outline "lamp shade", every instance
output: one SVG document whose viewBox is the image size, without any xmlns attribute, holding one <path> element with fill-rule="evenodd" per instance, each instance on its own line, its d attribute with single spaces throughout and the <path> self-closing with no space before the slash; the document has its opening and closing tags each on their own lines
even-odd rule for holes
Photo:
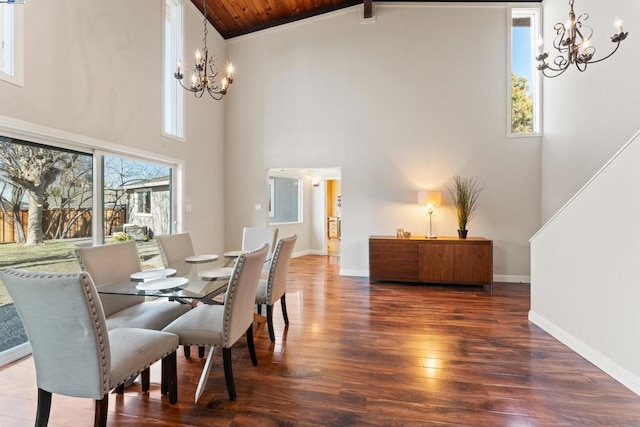
<svg viewBox="0 0 640 427">
<path fill-rule="evenodd" d="M 442 196 L 440 191 L 428 191 L 419 191 L 417 199 L 419 205 L 426 206 L 441 206 Z"/>
</svg>

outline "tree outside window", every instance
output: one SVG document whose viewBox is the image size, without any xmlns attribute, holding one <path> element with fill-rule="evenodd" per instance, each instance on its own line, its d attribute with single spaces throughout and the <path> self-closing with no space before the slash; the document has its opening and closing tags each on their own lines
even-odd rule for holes
<svg viewBox="0 0 640 427">
<path fill-rule="evenodd" d="M 529 133 L 533 132 L 533 101 L 530 89 L 526 78 L 517 76 L 513 72 L 511 76 L 512 82 L 511 102 L 512 108 L 512 133 Z"/>
</svg>

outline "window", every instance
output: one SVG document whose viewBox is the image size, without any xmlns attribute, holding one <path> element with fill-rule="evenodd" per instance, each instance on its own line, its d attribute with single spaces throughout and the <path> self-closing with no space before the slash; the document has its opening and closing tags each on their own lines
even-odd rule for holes
<svg viewBox="0 0 640 427">
<path fill-rule="evenodd" d="M 160 160 L 153 153 L 133 155 L 128 153 L 100 150 L 111 145 L 96 140 L 53 130 L 43 129 L 33 132 L 22 125 L 2 124 L 10 132 L 25 135 L 22 140 L 0 135 L 0 270 L 11 267 L 34 271 L 80 271 L 73 254 L 76 247 L 93 245 L 131 239 L 136 241 L 143 269 L 162 267 L 162 261 L 154 237 L 158 234 L 169 234 L 181 225 L 182 193 L 172 185 L 174 178 L 182 180 L 182 166 L 179 161 L 168 158 Z M 17 314 L 13 308 L 11 299 L 0 280 L 0 307 L 7 316 L 3 321 L 14 333 L 5 336 L 0 333 L 0 366 L 30 354 L 31 350 Z M 147 192 L 141 197 L 143 210 L 151 209 L 148 214 L 136 215 L 131 213 L 138 207 L 133 203 L 137 191 Z M 32 183 L 46 181 L 43 187 Z"/>
<path fill-rule="evenodd" d="M 140 214 L 151 214 L 151 191 L 148 190 L 136 191 L 137 210 L 136 212 Z"/>
<path fill-rule="evenodd" d="M 517 8 L 512 8 L 510 16 L 510 57 L 508 74 L 509 78 L 509 134 L 513 136 L 538 135 L 541 129 L 540 96 L 541 79 L 540 74 L 535 68 L 534 56 L 536 51 L 535 47 L 540 34 L 539 23 L 539 9 Z"/>
<path fill-rule="evenodd" d="M 0 79 L 23 87 L 23 19 L 24 9 L 23 2 L 17 2 L 10 4 L 5 3 L 0 5 Z"/>
<path fill-rule="evenodd" d="M 146 230 L 150 239 L 155 235 L 170 234 L 172 218 L 172 168 L 166 165 L 151 163 L 137 159 L 129 159 L 113 156 L 104 156 L 103 174 L 104 178 L 103 190 L 104 236 L 108 239 L 121 232 L 132 234 L 127 231 L 134 227 Z"/>
<path fill-rule="evenodd" d="M 269 210 L 270 224 L 287 223 L 296 223 L 301 222 L 301 199 L 302 183 L 300 178 L 294 178 L 273 176 L 269 176 Z"/>
<path fill-rule="evenodd" d="M 163 54 L 164 62 L 164 98 L 163 119 L 164 127 L 163 131 L 165 135 L 181 138 L 184 138 L 184 105 L 183 90 L 174 76 L 178 63 L 183 56 L 183 6 L 181 0 L 165 0 L 164 41 L 164 50 Z"/>
<path fill-rule="evenodd" d="M 90 243 L 92 239 L 93 173 L 91 154 L 37 144 L 0 135 L 0 270 L 11 267 L 34 271 L 79 271 L 79 267 L 72 250 L 83 243 Z M 28 339 L 9 295 L 0 280 L 0 308 L 4 314 L 3 320 L 6 333 L 0 334 L 0 366 L 30 353 Z"/>
</svg>

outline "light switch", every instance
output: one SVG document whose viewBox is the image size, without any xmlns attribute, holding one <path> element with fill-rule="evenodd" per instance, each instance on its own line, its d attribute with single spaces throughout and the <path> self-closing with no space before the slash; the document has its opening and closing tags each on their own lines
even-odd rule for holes
<svg viewBox="0 0 640 427">
<path fill-rule="evenodd" d="M 255 209 L 256 211 L 260 211 L 261 209 L 261 204 L 255 204 Z"/>
</svg>

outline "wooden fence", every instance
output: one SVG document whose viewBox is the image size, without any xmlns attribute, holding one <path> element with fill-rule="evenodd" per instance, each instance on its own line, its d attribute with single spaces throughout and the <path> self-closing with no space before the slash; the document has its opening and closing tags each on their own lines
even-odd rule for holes
<svg viewBox="0 0 640 427">
<path fill-rule="evenodd" d="M 72 209 L 46 209 L 43 213 L 43 231 L 45 234 L 44 239 L 49 240 L 55 238 L 57 230 L 63 230 L 68 227 L 69 229 L 64 238 L 79 238 L 91 236 L 92 218 L 92 210 L 82 212 Z M 6 219 L 4 215 L 0 210 L 0 243 L 6 243 L 17 242 L 18 238 L 12 217 Z M 126 210 L 122 208 L 115 211 L 114 227 L 122 227 L 126 222 Z M 20 213 L 20 217 L 24 234 L 26 237 L 28 226 L 28 211 L 23 209 Z M 105 211 L 105 222 L 104 227 L 107 228 L 107 221 L 115 210 L 109 209 Z M 8 212 L 11 217 L 13 212 Z"/>
</svg>

